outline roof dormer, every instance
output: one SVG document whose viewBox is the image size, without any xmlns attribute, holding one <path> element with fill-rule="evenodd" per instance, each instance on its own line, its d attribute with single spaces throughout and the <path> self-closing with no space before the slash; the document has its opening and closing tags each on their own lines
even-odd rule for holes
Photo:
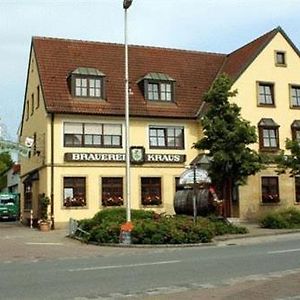
<svg viewBox="0 0 300 300">
<path fill-rule="evenodd" d="M 79 67 L 71 72 L 69 77 L 70 81 L 71 93 L 73 97 L 80 98 L 92 98 L 105 99 L 105 86 L 104 82 L 105 74 L 97 69 L 93 68 L 85 67 Z"/>
<path fill-rule="evenodd" d="M 143 90 L 145 99 L 149 101 L 157 101 L 174 102 L 175 100 L 175 80 L 167 74 L 161 73 L 157 73 L 151 72 L 153 73 L 149 73 L 143 77 L 137 82 L 143 82 Z"/>
</svg>

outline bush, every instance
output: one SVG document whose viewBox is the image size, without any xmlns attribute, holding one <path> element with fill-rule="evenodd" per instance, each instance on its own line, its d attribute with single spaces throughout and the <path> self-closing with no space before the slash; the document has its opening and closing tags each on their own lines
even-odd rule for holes
<svg viewBox="0 0 300 300">
<path fill-rule="evenodd" d="M 229 233 L 245 233 L 248 231 L 244 228 L 235 226 L 216 219 L 211 220 L 207 218 L 199 217 L 194 225 L 193 218 L 186 216 L 169 216 L 156 213 L 152 211 L 138 210 L 132 210 L 131 213 L 134 226 L 131 234 L 132 244 L 172 244 L 195 243 L 203 243 L 210 242 L 214 236 Z M 119 243 L 120 230 L 121 224 L 126 222 L 126 208 L 108 208 L 99 212 L 91 219 L 80 220 L 79 224 L 83 230 L 90 232 L 88 239 L 90 241 L 94 241 L 98 243 Z"/>
<path fill-rule="evenodd" d="M 267 214 L 263 217 L 261 218 L 260 223 L 261 227 L 273 229 L 285 229 L 296 228 L 300 228 L 300 211 L 294 208 L 287 208 L 289 209 L 284 209 L 279 211 L 273 212 L 271 212 Z"/>
</svg>

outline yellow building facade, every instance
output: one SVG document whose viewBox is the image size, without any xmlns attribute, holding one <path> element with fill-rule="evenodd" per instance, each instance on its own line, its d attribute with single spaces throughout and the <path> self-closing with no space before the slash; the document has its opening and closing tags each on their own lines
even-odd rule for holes
<svg viewBox="0 0 300 300">
<path fill-rule="evenodd" d="M 300 64 L 299 53 L 295 47 L 282 31 L 278 31 L 275 35 L 255 58 L 234 83 L 233 88 L 238 90 L 238 94 L 233 100 L 237 105 L 241 107 L 242 116 L 256 126 L 259 139 L 263 139 L 262 130 L 259 130 L 261 120 L 270 119 L 274 122 L 275 128 L 266 126 L 265 131 L 269 128 L 274 129 L 275 134 L 274 139 L 275 147 L 264 147 L 259 143 L 253 146 L 255 150 L 271 154 L 276 154 L 281 149 L 285 149 L 285 142 L 286 138 L 293 139 L 293 131 L 298 132 L 300 128 L 292 126 L 300 119 L 299 100 L 299 86 L 300 82 L 299 73 Z M 289 177 L 289 174 L 277 176 L 275 165 L 264 170 L 257 175 L 249 177 L 247 185 L 240 187 L 239 210 L 239 217 L 245 219 L 255 219 L 260 215 L 272 209 L 279 209 L 285 207 L 298 207 L 300 203 L 299 194 L 298 179 Z M 272 199 L 263 201 L 262 196 L 263 190 L 262 181 L 269 179 L 275 183 L 277 191 L 278 199 L 273 201 Z M 262 87 L 269 88 L 271 100 L 265 103 L 260 97 Z"/>
<path fill-rule="evenodd" d="M 130 96 L 131 195 L 132 208 L 154 209 L 174 215 L 174 199 L 178 179 L 199 153 L 192 145 L 201 138 L 202 132 L 199 118 L 203 104 L 202 98 L 218 74 L 224 72 L 233 78 L 233 89 L 238 89 L 238 95 L 233 99 L 242 109 L 242 116 L 258 127 L 261 142 L 253 146 L 258 151 L 277 151 L 284 148 L 284 140 L 291 135 L 291 126 L 299 121 L 300 93 L 300 80 L 298 74 L 300 67 L 299 52 L 279 27 L 228 55 L 147 47 L 129 46 Z M 49 215 L 56 227 L 68 222 L 69 218 L 79 219 L 92 217 L 96 212 L 107 207 L 125 204 L 125 145 L 123 51 L 123 45 L 45 38 L 33 38 L 29 62 L 20 138 L 21 143 L 29 136 L 33 139 L 30 157 L 21 161 L 21 211 L 24 222 L 32 215 L 34 220 L 39 220 L 39 198 L 47 195 L 50 199 Z M 232 205 L 231 215 L 244 219 L 256 219 L 261 213 L 271 209 L 287 206 L 298 206 L 296 180 L 285 175 L 277 176 L 272 166 L 255 176 L 249 177 L 247 185 L 240 187 Z M 266 194 L 273 196 L 277 190 L 278 194 L 276 201 L 268 201 Z M 292 127 L 297 131 L 297 126 Z"/>
</svg>

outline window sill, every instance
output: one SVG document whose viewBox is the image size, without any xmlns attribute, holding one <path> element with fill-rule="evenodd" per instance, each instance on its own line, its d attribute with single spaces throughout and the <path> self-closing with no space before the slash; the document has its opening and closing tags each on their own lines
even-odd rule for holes
<svg viewBox="0 0 300 300">
<path fill-rule="evenodd" d="M 281 202 L 271 203 L 262 203 L 261 201 L 260 206 L 281 206 Z"/>
<path fill-rule="evenodd" d="M 159 100 L 146 100 L 147 105 L 159 106 L 163 105 L 168 106 L 176 106 L 177 108 L 177 103 L 176 105 L 175 101 Z"/>
<path fill-rule="evenodd" d="M 73 209 L 77 210 L 82 209 L 89 209 L 87 208 L 89 207 L 85 206 L 80 207 L 82 206 L 76 206 L 72 207 L 72 206 L 67 207 L 63 206 L 62 209 L 67 210 L 72 210 L 70 209 L 74 210 Z"/>
<path fill-rule="evenodd" d="M 75 101 L 84 101 L 99 102 L 99 101 L 104 103 L 107 103 L 107 99 L 105 99 L 101 97 L 88 97 L 90 96 L 85 97 L 81 96 L 77 96 L 73 95 L 74 102 Z"/>
<path fill-rule="evenodd" d="M 277 153 L 282 149 L 278 148 L 260 148 L 259 151 L 263 153 L 273 153 L 275 154 Z"/>
<path fill-rule="evenodd" d="M 276 108 L 276 105 L 274 104 L 268 104 L 258 103 L 257 105 L 258 107 L 271 108 Z"/>
<path fill-rule="evenodd" d="M 141 204 L 141 207 L 144 208 L 154 208 L 152 207 L 157 208 L 163 208 L 163 204 L 158 204 L 148 205 L 150 204 L 147 205 Z"/>
<path fill-rule="evenodd" d="M 299 110 L 300 108 L 300 106 L 291 105 L 290 108 L 290 109 L 294 109 Z"/>
<path fill-rule="evenodd" d="M 275 63 L 275 66 L 278 67 L 287 67 L 287 64 Z"/>
<path fill-rule="evenodd" d="M 149 147 L 150 150 L 186 150 L 182 147 L 155 147 L 151 146 L 153 147 Z"/>
</svg>

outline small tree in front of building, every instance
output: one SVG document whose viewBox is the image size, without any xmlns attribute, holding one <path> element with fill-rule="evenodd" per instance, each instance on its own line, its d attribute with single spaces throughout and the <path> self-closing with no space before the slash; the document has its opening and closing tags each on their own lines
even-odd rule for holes
<svg viewBox="0 0 300 300">
<path fill-rule="evenodd" d="M 286 139 L 286 143 L 285 148 L 291 153 L 287 155 L 283 150 L 276 158 L 275 156 L 275 161 L 277 164 L 277 173 L 280 174 L 284 174 L 288 170 L 291 177 L 300 176 L 300 146 L 299 141 L 294 140 Z"/>
<path fill-rule="evenodd" d="M 230 211 L 232 198 L 232 192 L 233 186 L 237 186 L 245 183 L 248 176 L 253 175 L 263 168 L 263 158 L 254 150 L 248 146 L 257 142 L 256 127 L 249 124 L 251 123 L 241 117 L 241 109 L 237 104 L 229 102 L 229 98 L 236 97 L 237 90 L 231 91 L 232 83 L 230 79 L 226 74 L 222 74 L 216 79 L 211 88 L 204 96 L 204 100 L 208 106 L 208 110 L 204 117 L 201 119 L 204 135 L 199 141 L 194 144 L 195 148 L 201 150 L 208 150 L 212 160 L 209 169 L 209 174 L 217 189 L 225 201 L 225 215 L 230 215 Z"/>
</svg>

